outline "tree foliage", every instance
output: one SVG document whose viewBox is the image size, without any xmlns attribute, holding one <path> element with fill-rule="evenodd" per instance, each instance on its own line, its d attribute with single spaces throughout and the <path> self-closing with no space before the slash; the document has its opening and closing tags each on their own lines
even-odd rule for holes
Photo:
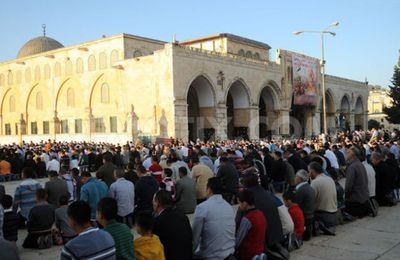
<svg viewBox="0 0 400 260">
<path fill-rule="evenodd" d="M 389 87 L 389 96 L 392 100 L 392 106 L 390 107 L 384 107 L 383 112 L 387 115 L 386 118 L 390 123 L 396 124 L 400 124 L 400 64 L 398 64 L 394 69 L 394 73 L 391 81 L 392 85 L 390 86 Z"/>
</svg>

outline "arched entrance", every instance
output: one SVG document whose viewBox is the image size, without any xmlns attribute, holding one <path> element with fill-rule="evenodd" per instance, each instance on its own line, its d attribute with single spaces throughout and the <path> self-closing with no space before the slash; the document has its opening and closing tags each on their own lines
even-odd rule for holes
<svg viewBox="0 0 400 260">
<path fill-rule="evenodd" d="M 364 118 L 363 114 L 364 108 L 363 110 L 363 105 L 361 97 L 358 97 L 356 102 L 354 111 L 355 115 L 354 117 L 355 123 L 355 129 L 363 129 L 364 125 Z"/>
<path fill-rule="evenodd" d="M 339 120 L 339 126 L 341 129 L 350 130 L 350 104 L 348 96 L 344 95 L 341 101 Z"/>
<path fill-rule="evenodd" d="M 326 115 L 327 129 L 328 133 L 334 133 L 336 129 L 337 125 L 336 124 L 335 111 L 334 100 L 332 94 L 328 91 L 327 90 L 325 95 L 326 101 Z M 320 131 L 322 134 L 324 130 L 323 127 L 324 127 L 323 122 L 323 103 L 321 98 L 320 109 Z"/>
<path fill-rule="evenodd" d="M 262 89 L 259 100 L 259 137 L 264 138 L 269 137 L 274 134 L 277 134 L 276 130 L 272 127 L 277 118 L 277 115 L 275 111 L 275 100 L 273 92 L 270 86 L 267 86 Z"/>
<path fill-rule="evenodd" d="M 250 105 L 249 96 L 245 86 L 243 82 L 238 80 L 231 85 L 227 94 L 226 102 L 227 110 L 227 135 L 229 139 L 240 138 L 248 139 L 248 130 L 250 119 L 249 107 Z"/>
<path fill-rule="evenodd" d="M 212 120 L 215 116 L 215 99 L 212 85 L 208 79 L 202 75 L 195 78 L 190 85 L 187 96 L 188 112 L 188 122 L 189 140 L 194 141 L 197 139 L 208 140 L 214 135 L 215 131 L 212 124 Z"/>
</svg>

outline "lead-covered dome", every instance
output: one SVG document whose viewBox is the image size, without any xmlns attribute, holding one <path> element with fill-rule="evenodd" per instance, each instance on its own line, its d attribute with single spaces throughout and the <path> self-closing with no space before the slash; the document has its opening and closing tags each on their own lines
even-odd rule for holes
<svg viewBox="0 0 400 260">
<path fill-rule="evenodd" d="M 52 50 L 64 47 L 60 42 L 49 37 L 45 36 L 41 36 L 30 40 L 24 44 L 18 53 L 17 58 L 21 58 Z"/>
</svg>

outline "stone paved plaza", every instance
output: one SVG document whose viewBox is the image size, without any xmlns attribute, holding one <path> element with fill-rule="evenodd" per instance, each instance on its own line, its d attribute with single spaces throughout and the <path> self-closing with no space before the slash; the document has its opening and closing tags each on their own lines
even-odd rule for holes
<svg viewBox="0 0 400 260">
<path fill-rule="evenodd" d="M 298 250 L 291 253 L 291 259 L 302 260 L 320 260 L 335 259 L 348 260 L 355 259 L 359 260 L 374 259 L 399 259 L 400 251 L 400 225 L 397 223 L 400 218 L 400 205 L 392 208 L 380 208 L 379 215 L 377 218 L 368 217 L 345 225 L 337 226 L 337 236 L 319 236 L 306 243 Z M 50 249 L 44 250 L 23 249 L 21 245 L 26 235 L 26 230 L 20 230 L 18 244 L 21 259 L 34 260 L 55 259 L 59 259 L 61 247 L 55 246 Z M 13 194 L 18 182 L 10 182 L 5 185 L 7 193 Z M 48 179 L 43 179 L 39 181 L 43 184 Z M 192 214 L 188 217 L 192 220 Z"/>
</svg>

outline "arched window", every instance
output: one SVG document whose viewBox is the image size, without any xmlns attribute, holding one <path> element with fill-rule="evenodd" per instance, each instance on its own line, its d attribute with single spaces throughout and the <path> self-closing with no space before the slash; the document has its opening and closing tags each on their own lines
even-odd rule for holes
<svg viewBox="0 0 400 260">
<path fill-rule="evenodd" d="M 101 52 L 99 55 L 99 69 L 105 69 L 107 66 L 107 57 L 105 52 Z"/>
<path fill-rule="evenodd" d="M 43 108 L 43 99 L 42 94 L 41 92 L 37 92 L 36 97 L 36 109 L 38 110 L 42 110 Z"/>
<path fill-rule="evenodd" d="M 67 93 L 67 106 L 70 107 L 74 107 L 75 103 L 74 100 L 75 102 L 74 98 L 75 100 L 74 94 L 74 90 L 72 88 L 68 88 Z"/>
<path fill-rule="evenodd" d="M 65 74 L 66 76 L 70 76 L 72 73 L 72 64 L 71 60 L 67 60 L 65 63 Z"/>
<path fill-rule="evenodd" d="M 9 112 L 15 112 L 15 100 L 14 96 L 10 96 L 9 101 Z"/>
<path fill-rule="evenodd" d="M 21 84 L 22 80 L 22 74 L 21 70 L 18 70 L 16 74 L 16 82 L 17 84 Z"/>
<path fill-rule="evenodd" d="M 101 87 L 101 103 L 108 103 L 110 102 L 109 89 L 109 85 L 107 83 L 103 83 Z"/>
<path fill-rule="evenodd" d="M 79 57 L 76 61 L 76 73 L 83 73 L 83 60 L 80 58 Z"/>
<path fill-rule="evenodd" d="M 50 68 L 49 64 L 46 64 L 44 67 L 44 78 L 46 79 L 50 79 Z"/>
<path fill-rule="evenodd" d="M 241 48 L 238 52 L 239 57 L 240 56 L 243 56 L 244 58 L 245 54 L 245 51 L 242 49 Z"/>
<path fill-rule="evenodd" d="M 3 74 L 0 74 L 0 86 L 4 86 L 5 85 L 5 81 L 4 76 Z"/>
<path fill-rule="evenodd" d="M 40 67 L 38 66 L 35 67 L 34 75 L 34 79 L 35 81 L 39 81 L 41 77 L 40 72 Z"/>
<path fill-rule="evenodd" d="M 54 76 L 56 77 L 60 77 L 61 75 L 61 66 L 59 62 L 56 62 L 54 66 Z"/>
<path fill-rule="evenodd" d="M 9 71 L 8 74 L 8 85 L 12 85 L 13 83 L 13 75 L 12 71 Z"/>
<path fill-rule="evenodd" d="M 133 54 L 133 58 L 139 57 L 142 56 L 142 52 L 139 50 L 135 50 Z"/>
<path fill-rule="evenodd" d="M 26 83 L 30 83 L 31 79 L 31 72 L 30 68 L 27 68 L 25 71 L 25 81 Z"/>
<path fill-rule="evenodd" d="M 110 62 L 111 66 L 115 64 L 114 63 L 118 61 L 119 59 L 119 55 L 118 50 L 113 50 L 111 53 L 110 58 Z"/>
<path fill-rule="evenodd" d="M 247 51 L 246 54 L 246 58 L 252 58 L 252 52 L 251 51 Z"/>
<path fill-rule="evenodd" d="M 88 59 L 88 69 L 89 71 L 93 71 L 96 70 L 96 60 L 94 56 L 95 55 L 90 55 Z"/>
<path fill-rule="evenodd" d="M 259 60 L 260 60 L 260 54 L 257 52 L 256 52 L 253 57 L 254 59 Z"/>
</svg>

